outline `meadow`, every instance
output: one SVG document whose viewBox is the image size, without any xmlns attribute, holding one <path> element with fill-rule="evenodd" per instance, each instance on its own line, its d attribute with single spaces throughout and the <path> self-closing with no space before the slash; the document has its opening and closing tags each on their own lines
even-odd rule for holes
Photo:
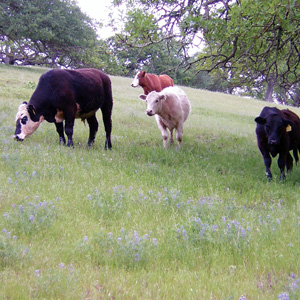
<svg viewBox="0 0 300 300">
<path fill-rule="evenodd" d="M 33 135 L 21 143 L 14 140 L 15 116 L 19 105 L 24 101 L 29 101 L 40 76 L 47 69 L 0 66 L 0 299 L 194 299 L 215 300 L 300 299 L 300 168 L 296 165 L 285 181 L 280 181 L 277 160 L 273 159 L 272 170 L 274 181 L 267 182 L 263 161 L 256 144 L 254 119 L 266 104 L 262 101 L 183 87 L 192 104 L 192 111 L 185 124 L 182 147 L 175 145 L 167 150 L 163 149 L 161 136 L 154 119 L 145 115 L 145 103 L 138 99 L 143 90 L 130 88 L 131 79 L 111 76 L 114 101 L 113 116 L 112 151 L 104 151 L 105 136 L 101 115 L 98 111 L 99 129 L 94 146 L 87 148 L 88 126 L 76 119 L 74 131 L 74 149 L 60 145 L 54 124 L 44 122 Z M 299 115 L 299 108 L 289 108 Z"/>
</svg>

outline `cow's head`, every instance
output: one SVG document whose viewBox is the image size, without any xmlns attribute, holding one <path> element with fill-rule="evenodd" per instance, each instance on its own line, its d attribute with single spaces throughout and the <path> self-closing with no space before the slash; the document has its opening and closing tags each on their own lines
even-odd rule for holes
<svg viewBox="0 0 300 300">
<path fill-rule="evenodd" d="M 139 71 L 134 78 L 131 84 L 132 87 L 138 87 L 140 84 L 140 79 L 145 77 L 146 72 L 144 71 Z"/>
<path fill-rule="evenodd" d="M 146 96 L 147 95 L 140 95 L 140 99 L 144 101 L 146 101 L 147 106 L 146 110 L 146 114 L 149 116 L 152 116 L 160 112 L 161 108 L 162 108 L 162 104 L 167 98 L 167 96 L 166 95 L 162 95 L 154 91 L 152 92 Z"/>
<path fill-rule="evenodd" d="M 19 107 L 18 111 L 16 115 L 16 122 L 15 139 L 19 141 L 23 141 L 26 137 L 30 135 L 37 129 L 44 118 L 42 116 L 39 118 L 37 117 L 35 108 L 31 105 L 28 105 L 27 102 L 23 102 Z"/>
<path fill-rule="evenodd" d="M 282 136 L 287 132 L 291 131 L 294 125 L 292 121 L 283 118 L 279 115 L 275 114 L 272 114 L 265 118 L 263 117 L 259 117 L 255 118 L 255 122 L 261 125 L 263 125 L 268 139 L 268 144 L 271 145 L 280 145 L 280 141 Z"/>
</svg>

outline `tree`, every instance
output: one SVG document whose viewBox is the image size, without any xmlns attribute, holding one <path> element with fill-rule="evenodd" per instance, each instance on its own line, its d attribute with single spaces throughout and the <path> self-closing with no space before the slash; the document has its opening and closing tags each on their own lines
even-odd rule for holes
<svg viewBox="0 0 300 300">
<path fill-rule="evenodd" d="M 94 55 L 97 38 L 95 30 L 95 26 L 90 18 L 83 14 L 73 1 L 61 0 L 2 0 L 0 3 L 0 61 L 9 64 L 36 65 L 74 67 L 85 66 L 89 66 Z"/>
<path fill-rule="evenodd" d="M 193 65 L 197 65 L 198 70 L 204 70 L 211 73 L 218 72 L 224 72 L 232 88 L 249 89 L 249 85 L 255 89 L 264 85 L 265 94 L 273 95 L 273 90 L 277 87 L 286 92 L 299 82 L 300 48 L 300 5 L 298 1 L 284 0 L 255 1 L 249 0 L 183 0 L 115 0 L 116 7 L 121 4 L 135 8 L 128 11 L 126 22 L 121 40 L 128 45 L 142 47 L 175 39 L 179 42 L 185 55 L 181 65 L 187 68 Z M 193 43 L 202 41 L 205 47 L 194 61 L 189 54 L 190 47 Z M 146 21 L 141 25 L 141 13 L 142 11 Z M 146 30 L 141 30 L 145 24 Z"/>
</svg>

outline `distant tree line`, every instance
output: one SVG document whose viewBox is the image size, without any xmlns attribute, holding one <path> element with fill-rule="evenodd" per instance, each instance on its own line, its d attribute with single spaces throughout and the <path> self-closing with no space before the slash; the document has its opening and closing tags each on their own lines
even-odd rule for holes
<svg viewBox="0 0 300 300">
<path fill-rule="evenodd" d="M 117 11 L 120 5 L 128 7 L 123 15 L 122 32 L 104 41 L 96 35 L 102 25 L 96 23 L 80 10 L 75 1 L 69 0 L 1 0 L 0 5 L 0 62 L 8 64 L 47 66 L 53 68 L 60 67 L 69 68 L 92 67 L 100 68 L 109 74 L 133 77 L 140 68 L 156 74 L 166 73 L 173 77 L 177 84 L 229 93 L 237 93 L 271 101 L 276 98 L 279 102 L 300 106 L 300 5 L 298 1 L 282 0 L 259 1 L 245 0 L 191 0 L 187 1 L 175 0 L 111 0 Z M 198 52 L 190 50 L 195 42 L 202 45 Z"/>
<path fill-rule="evenodd" d="M 228 85 L 227 92 L 235 92 L 260 98 L 264 98 L 268 101 L 275 99 L 282 102 L 288 102 L 299 107 L 300 93 L 300 1 L 282 0 L 254 1 L 250 0 L 190 0 L 186 1 L 178 0 L 114 0 L 115 7 L 129 7 L 124 16 L 126 22 L 122 33 L 119 37 L 125 45 L 141 48 L 147 47 L 151 44 L 158 44 L 175 39 L 180 45 L 185 57 L 180 66 L 189 69 L 193 64 L 197 70 L 206 71 L 214 78 L 214 76 L 225 78 Z M 189 49 L 195 41 L 201 41 L 204 48 L 195 56 L 189 56 Z"/>
</svg>

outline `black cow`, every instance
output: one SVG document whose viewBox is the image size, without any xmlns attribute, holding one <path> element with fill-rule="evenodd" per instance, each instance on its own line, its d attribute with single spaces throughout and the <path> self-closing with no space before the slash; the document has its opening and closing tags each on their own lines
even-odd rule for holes
<svg viewBox="0 0 300 300">
<path fill-rule="evenodd" d="M 296 163 L 299 161 L 298 153 L 300 142 L 300 119 L 296 114 L 289 110 L 280 110 L 274 107 L 264 107 L 259 116 L 254 120 L 257 124 L 256 131 L 258 147 L 263 157 L 266 169 L 267 179 L 272 180 L 272 174 L 270 170 L 271 164 L 271 156 L 274 157 L 279 153 L 278 166 L 280 170 L 280 178 L 285 179 L 285 165 L 288 172 L 293 168 L 293 159 L 289 152 L 292 149 Z"/>
<path fill-rule="evenodd" d="M 111 117 L 113 104 L 111 84 L 110 78 L 106 74 L 99 70 L 95 69 L 89 69 L 67 70 L 55 69 L 47 72 L 41 76 L 37 87 L 30 99 L 29 103 L 25 102 L 20 105 L 16 118 L 16 124 L 15 139 L 22 141 L 36 130 L 43 120 L 54 123 L 60 138 L 60 143 L 66 144 L 66 140 L 64 134 L 64 129 L 68 139 L 67 146 L 74 147 L 72 137 L 75 118 L 79 118 L 83 120 L 87 120 L 90 130 L 88 142 L 89 147 L 94 142 L 96 134 L 98 130 L 98 122 L 96 118 L 96 111 L 100 108 L 102 112 L 103 121 L 106 133 L 105 149 L 111 149 L 111 134 L 112 124 Z M 62 124 L 65 120 L 65 126 Z"/>
</svg>

